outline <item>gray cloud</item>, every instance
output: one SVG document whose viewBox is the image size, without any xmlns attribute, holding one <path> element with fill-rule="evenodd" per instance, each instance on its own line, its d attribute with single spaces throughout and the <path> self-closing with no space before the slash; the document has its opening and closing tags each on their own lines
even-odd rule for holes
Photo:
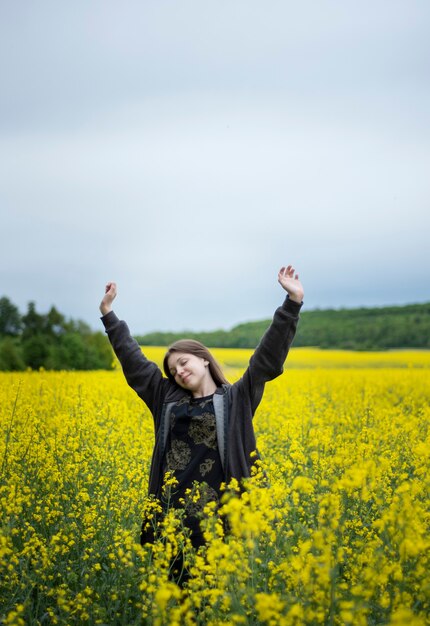
<svg viewBox="0 0 430 626">
<path fill-rule="evenodd" d="M 276 283 L 277 267 L 291 259 L 299 267 L 306 289 L 306 307 L 402 303 L 427 300 L 430 263 L 427 250 L 430 150 L 427 24 L 430 12 L 427 2 L 340 3 L 228 2 L 164 4 L 155 2 L 101 3 L 2 5 L 0 25 L 0 68 L 5 95 L 0 100 L 0 208 L 2 216 L 1 291 L 23 308 L 34 299 L 42 310 L 54 303 L 64 312 L 97 325 L 97 307 L 105 280 L 116 279 L 121 286 L 117 307 L 137 333 L 155 329 L 215 328 L 270 315 L 282 296 Z"/>
</svg>

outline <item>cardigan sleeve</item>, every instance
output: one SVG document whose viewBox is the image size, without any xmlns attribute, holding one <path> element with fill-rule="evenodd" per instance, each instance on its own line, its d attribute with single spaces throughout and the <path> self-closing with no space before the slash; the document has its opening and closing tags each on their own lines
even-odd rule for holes
<svg viewBox="0 0 430 626">
<path fill-rule="evenodd" d="M 299 314 L 302 304 L 296 303 L 287 296 L 283 304 L 276 309 L 272 321 L 250 359 L 248 367 L 243 376 L 237 384 L 241 387 L 241 391 L 249 395 L 253 412 L 255 411 L 262 397 L 265 383 L 282 374 L 284 364 L 295 335 L 299 318 Z"/>
<path fill-rule="evenodd" d="M 122 367 L 127 382 L 147 405 L 154 416 L 158 407 L 161 405 L 169 383 L 155 363 L 147 359 L 136 340 L 132 337 L 126 322 L 120 320 L 112 310 L 101 318 L 113 349 Z"/>
</svg>

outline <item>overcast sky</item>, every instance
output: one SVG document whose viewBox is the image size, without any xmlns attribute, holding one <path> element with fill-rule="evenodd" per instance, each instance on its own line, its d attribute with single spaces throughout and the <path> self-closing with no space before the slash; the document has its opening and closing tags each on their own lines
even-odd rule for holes
<svg viewBox="0 0 430 626">
<path fill-rule="evenodd" d="M 100 327 L 98 306 L 107 280 L 117 280 L 119 291 L 115 309 L 136 334 L 156 330 L 215 329 L 270 316 L 284 295 L 275 278 L 281 264 L 294 263 L 305 287 L 305 309 L 429 302 L 430 270 L 430 3 L 426 0 L 335 0 L 265 0 L 165 0 L 4 2 L 0 3 L 0 207 L 1 217 L 0 290 L 24 312 L 31 299 L 42 313 L 54 303 L 66 316 L 85 320 L 94 328 Z"/>
</svg>

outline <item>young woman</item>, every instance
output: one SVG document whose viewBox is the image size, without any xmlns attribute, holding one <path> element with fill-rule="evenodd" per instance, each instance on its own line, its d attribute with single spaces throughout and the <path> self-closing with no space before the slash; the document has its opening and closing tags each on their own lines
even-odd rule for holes
<svg viewBox="0 0 430 626">
<path fill-rule="evenodd" d="M 295 333 L 304 294 L 299 278 L 292 266 L 281 267 L 277 279 L 288 295 L 275 313 L 272 322 L 255 351 L 243 376 L 234 384 L 229 384 L 209 350 L 199 342 L 185 339 L 175 342 L 166 353 L 163 366 L 165 377 L 156 364 L 146 358 L 137 342 L 132 338 L 125 322 L 118 319 L 111 307 L 117 293 L 116 283 L 108 283 L 100 307 L 103 322 L 110 341 L 123 369 L 127 382 L 147 405 L 154 419 L 155 441 L 150 471 L 149 492 L 161 501 L 164 506 L 185 507 L 185 522 L 191 531 L 191 541 L 196 548 L 204 543 L 199 524 L 199 510 L 209 501 L 218 499 L 221 483 L 236 478 L 239 482 L 250 475 L 252 465 L 256 458 L 256 443 L 252 420 L 263 394 L 265 383 L 280 375 Z M 163 501 L 163 478 L 168 470 L 178 480 L 175 488 L 171 491 L 168 503 Z M 142 543 L 153 541 L 153 533 L 144 520 L 141 538 Z M 192 498 L 186 499 L 186 492 L 197 485 L 201 495 L 197 505 Z"/>
</svg>

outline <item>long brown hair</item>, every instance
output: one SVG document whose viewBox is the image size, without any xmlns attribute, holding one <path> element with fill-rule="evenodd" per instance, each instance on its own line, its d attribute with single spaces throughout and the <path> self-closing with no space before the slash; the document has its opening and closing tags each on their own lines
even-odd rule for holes
<svg viewBox="0 0 430 626">
<path fill-rule="evenodd" d="M 196 340 L 190 339 L 182 339 L 173 343 L 168 349 L 164 357 L 163 364 L 164 371 L 169 380 L 176 382 L 170 371 L 168 365 L 168 359 L 171 354 L 175 352 L 181 352 L 193 355 L 204 359 L 209 362 L 209 370 L 213 380 L 218 387 L 224 384 L 229 384 L 222 371 L 220 366 L 206 346 Z"/>
</svg>

